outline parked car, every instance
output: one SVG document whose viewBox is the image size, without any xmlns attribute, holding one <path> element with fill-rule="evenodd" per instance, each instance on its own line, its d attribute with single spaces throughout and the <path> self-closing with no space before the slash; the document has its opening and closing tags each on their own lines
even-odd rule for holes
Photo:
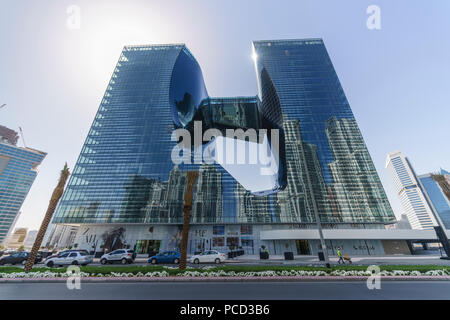
<svg viewBox="0 0 450 320">
<path fill-rule="evenodd" d="M 84 266 L 88 264 L 93 262 L 93 257 L 83 251 L 72 251 L 68 252 L 64 252 L 56 256 L 48 257 L 45 261 L 46 266 L 49 267 L 68 265 L 82 265 Z"/>
<path fill-rule="evenodd" d="M 47 260 L 51 258 L 54 258 L 62 255 L 66 253 L 74 252 L 78 252 L 83 253 L 86 255 L 90 255 L 88 251 L 86 250 L 80 250 L 72 249 L 70 250 L 64 250 L 59 252 L 55 254 L 53 254 L 47 257 Z"/>
<path fill-rule="evenodd" d="M 130 249 L 118 249 L 106 254 L 102 255 L 100 259 L 101 264 L 119 262 L 123 264 L 135 262 L 134 261 L 133 257 L 134 251 Z"/>
<path fill-rule="evenodd" d="M 137 254 L 134 250 L 130 249 L 127 249 L 129 250 L 127 251 L 132 253 L 132 256 L 133 262 L 136 258 Z"/>
<path fill-rule="evenodd" d="M 203 263 L 214 263 L 218 264 L 226 260 L 226 255 L 215 250 L 209 250 L 197 255 L 194 255 L 189 258 L 189 262 L 192 263 L 196 264 Z"/>
<path fill-rule="evenodd" d="M 0 265 L 10 264 L 14 265 L 17 264 L 21 264 L 25 265 L 26 261 L 27 261 L 30 254 L 29 252 L 14 252 L 14 253 L 7 255 L 2 256 L 0 259 Z M 38 253 L 35 259 L 35 264 L 39 263 L 43 260 L 42 259 L 41 255 Z"/>
<path fill-rule="evenodd" d="M 148 263 L 154 264 L 161 263 L 173 263 L 178 264 L 180 260 L 180 253 L 175 251 L 164 251 L 164 252 L 157 253 L 159 254 L 153 256 L 148 259 Z"/>
</svg>

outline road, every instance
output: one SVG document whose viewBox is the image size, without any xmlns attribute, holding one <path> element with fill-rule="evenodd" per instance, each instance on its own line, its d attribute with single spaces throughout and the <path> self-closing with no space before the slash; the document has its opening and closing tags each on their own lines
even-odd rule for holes
<svg viewBox="0 0 450 320">
<path fill-rule="evenodd" d="M 23 299 L 39 299 L 58 300 L 63 299 L 112 300 L 116 299 L 149 300 L 159 299 L 164 300 L 239 300 L 252 299 L 257 300 L 268 299 L 272 300 L 329 299 L 444 299 L 450 299 L 450 281 L 386 281 L 381 282 L 381 290 L 368 290 L 365 281 L 293 282 L 253 282 L 249 283 L 235 282 L 171 283 L 152 283 L 148 282 L 142 283 L 135 282 L 127 283 L 81 283 L 81 290 L 68 290 L 65 283 L 1 283 L 0 288 L 0 300 Z"/>
<path fill-rule="evenodd" d="M 439 255 L 433 254 L 435 255 L 411 255 L 395 256 L 358 256 L 352 257 L 353 265 L 435 265 L 450 266 L 450 260 L 442 260 Z M 277 266 L 322 266 L 324 262 L 320 262 L 316 256 L 295 256 L 295 260 L 290 261 L 281 256 L 271 255 L 270 260 L 260 260 L 259 257 L 248 255 L 226 260 L 224 264 L 229 265 L 252 266 L 256 265 Z M 147 262 L 147 258 L 138 257 L 133 265 L 140 266 L 149 265 Z M 96 258 L 89 266 L 101 266 L 99 259 Z M 330 260 L 333 264 L 337 264 L 337 257 L 331 257 Z M 191 267 L 200 267 L 205 265 L 187 264 Z M 115 263 L 114 266 L 121 266 L 121 263 Z M 45 266 L 42 262 L 36 266 Z M 17 265 L 15 266 L 19 267 L 22 265 Z M 0 265 L 0 273 L 2 267 Z M 174 266 L 170 264 L 167 266 Z M 124 266 L 129 266 L 128 264 Z"/>
</svg>

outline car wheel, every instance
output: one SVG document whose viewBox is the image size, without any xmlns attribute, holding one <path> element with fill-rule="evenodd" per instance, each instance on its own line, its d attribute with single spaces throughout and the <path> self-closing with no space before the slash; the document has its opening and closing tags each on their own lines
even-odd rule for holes
<svg viewBox="0 0 450 320">
<path fill-rule="evenodd" d="M 222 261 L 218 258 L 216 258 L 215 261 L 216 264 L 220 264 L 221 262 Z"/>
<path fill-rule="evenodd" d="M 74 261 L 70 264 L 74 265 L 78 265 L 79 264 L 78 261 L 74 260 L 76 261 Z"/>
<path fill-rule="evenodd" d="M 49 266 L 51 269 L 54 265 L 54 262 L 52 261 L 50 261 L 46 264 L 48 268 Z"/>
<path fill-rule="evenodd" d="M 176 257 L 173 261 L 174 264 L 178 264 L 179 263 L 179 259 L 177 258 Z"/>
<path fill-rule="evenodd" d="M 199 264 L 200 262 L 198 258 L 197 257 L 194 261 L 194 264 Z"/>
<path fill-rule="evenodd" d="M 121 261 L 122 264 L 126 264 L 128 262 L 126 258 L 123 258 Z"/>
<path fill-rule="evenodd" d="M 107 260 L 103 258 L 103 259 L 100 260 L 100 262 L 103 266 L 104 265 L 107 263 Z"/>
<path fill-rule="evenodd" d="M 151 261 L 151 264 L 157 264 L 157 261 L 154 257 Z"/>
</svg>

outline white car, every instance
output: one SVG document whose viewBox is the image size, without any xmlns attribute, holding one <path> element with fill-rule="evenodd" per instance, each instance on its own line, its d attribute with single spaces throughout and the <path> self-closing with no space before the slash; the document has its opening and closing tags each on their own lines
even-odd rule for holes
<svg viewBox="0 0 450 320">
<path fill-rule="evenodd" d="M 46 259 L 44 263 L 48 267 L 68 265 L 82 265 L 84 266 L 88 264 L 93 262 L 93 257 L 90 255 L 83 251 L 71 251 L 69 252 L 64 252 L 59 255 L 50 257 Z"/>
<path fill-rule="evenodd" d="M 134 260 L 134 254 L 133 256 L 134 251 L 129 249 L 118 249 L 106 254 L 102 255 L 100 259 L 101 264 L 111 263 L 118 262 L 123 263 L 121 264 L 132 263 Z"/>
<path fill-rule="evenodd" d="M 196 264 L 203 263 L 214 263 L 218 264 L 221 263 L 226 260 L 225 254 L 219 252 L 214 250 L 209 250 L 197 255 L 194 255 L 189 258 L 189 262 L 192 263 Z"/>
</svg>

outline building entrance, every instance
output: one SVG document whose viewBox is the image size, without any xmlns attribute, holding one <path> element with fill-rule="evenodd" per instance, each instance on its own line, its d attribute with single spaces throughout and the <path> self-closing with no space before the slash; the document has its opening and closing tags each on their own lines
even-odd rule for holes
<svg viewBox="0 0 450 320">
<path fill-rule="evenodd" d="M 308 240 L 296 240 L 297 254 L 300 255 L 309 255 L 311 254 L 310 247 Z"/>
<path fill-rule="evenodd" d="M 147 254 L 150 256 L 154 255 L 158 253 L 160 249 L 161 241 L 159 240 L 138 240 L 136 241 L 136 245 L 135 252 L 138 254 Z"/>
</svg>

